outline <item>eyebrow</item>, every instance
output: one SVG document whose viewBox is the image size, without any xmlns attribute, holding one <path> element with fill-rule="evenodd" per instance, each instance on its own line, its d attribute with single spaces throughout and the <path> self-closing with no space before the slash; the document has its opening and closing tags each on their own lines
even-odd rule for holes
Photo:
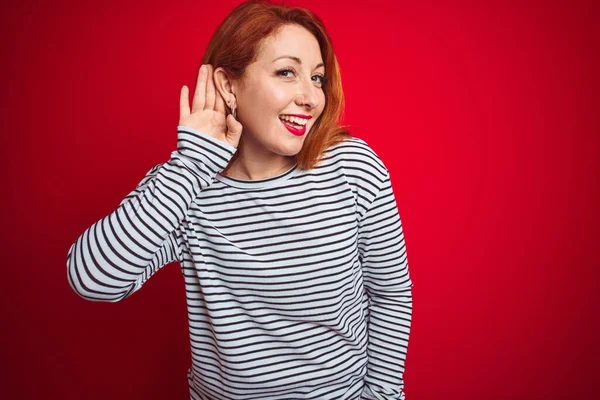
<svg viewBox="0 0 600 400">
<path fill-rule="evenodd" d="M 299 64 L 302 64 L 300 58 L 293 56 L 287 55 L 283 55 L 273 60 L 272 62 L 274 62 L 280 59 L 284 58 L 288 58 L 293 60 Z M 315 70 L 316 69 L 325 65 L 323 63 L 319 63 L 319 64 L 315 66 Z"/>
</svg>

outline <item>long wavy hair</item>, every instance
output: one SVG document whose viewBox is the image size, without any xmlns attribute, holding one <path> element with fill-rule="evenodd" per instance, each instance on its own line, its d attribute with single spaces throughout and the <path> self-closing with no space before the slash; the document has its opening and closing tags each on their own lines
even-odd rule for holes
<svg viewBox="0 0 600 400">
<path fill-rule="evenodd" d="M 263 40 L 275 33 L 286 24 L 295 24 L 303 27 L 314 35 L 319 44 L 328 80 L 323 86 L 325 97 L 325 108 L 312 127 L 305 140 L 301 151 L 295 156 L 299 169 L 306 170 L 314 168 L 321 160 L 325 150 L 351 136 L 346 126 L 340 125 L 344 109 L 344 97 L 339 66 L 335 56 L 332 43 L 321 19 L 309 10 L 297 7 L 291 7 L 284 4 L 273 4 L 268 0 L 249 0 L 238 5 L 226 17 L 217 28 L 208 45 L 201 64 L 211 64 L 214 69 L 221 67 L 228 73 L 229 77 L 236 80 L 243 77 L 247 66 L 257 59 L 257 52 Z M 224 170 L 225 172 L 240 153 L 236 152 Z M 242 145 L 243 139 L 242 133 L 238 147 Z"/>
</svg>

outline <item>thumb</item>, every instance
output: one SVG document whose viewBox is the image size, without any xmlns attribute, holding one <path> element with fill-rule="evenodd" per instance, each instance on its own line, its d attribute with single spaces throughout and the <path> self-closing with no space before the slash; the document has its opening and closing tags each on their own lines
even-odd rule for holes
<svg viewBox="0 0 600 400">
<path fill-rule="evenodd" d="M 228 139 L 232 142 L 234 147 L 237 147 L 242 133 L 243 128 L 240 122 L 235 119 L 232 114 L 229 114 L 226 119 L 227 125 L 227 130 L 228 128 L 227 135 Z"/>
</svg>

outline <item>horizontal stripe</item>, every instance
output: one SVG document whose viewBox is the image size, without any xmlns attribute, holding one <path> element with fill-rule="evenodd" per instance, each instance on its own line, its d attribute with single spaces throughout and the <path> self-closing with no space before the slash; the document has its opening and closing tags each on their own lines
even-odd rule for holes
<svg viewBox="0 0 600 400">
<path fill-rule="evenodd" d="M 238 149 L 203 132 L 179 125 L 177 149 L 166 162 L 154 165 L 114 211 L 92 225 L 72 244 L 67 256 L 67 279 L 75 293 L 89 301 L 120 302 L 137 292 L 158 270 L 173 262 L 179 262 L 185 287 L 192 358 L 188 379 L 191 399 L 404 399 L 404 373 L 412 315 L 412 288 L 403 231 L 389 172 L 377 154 L 360 138 L 348 138 L 327 150 L 320 164 L 306 172 L 295 166 L 276 176 L 254 182 L 218 176 Z"/>
</svg>

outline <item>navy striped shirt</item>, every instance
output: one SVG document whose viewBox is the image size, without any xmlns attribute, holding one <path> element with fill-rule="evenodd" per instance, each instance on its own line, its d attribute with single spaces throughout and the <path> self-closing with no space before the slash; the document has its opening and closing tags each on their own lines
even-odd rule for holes
<svg viewBox="0 0 600 400">
<path fill-rule="evenodd" d="M 144 283 L 166 264 L 179 261 L 185 283 L 192 357 L 188 378 L 191 399 L 405 399 L 403 376 L 412 316 L 412 288 L 401 221 L 387 168 L 366 142 L 353 136 L 327 149 L 321 163 L 311 170 L 302 171 L 295 166 L 277 176 L 259 180 L 241 180 L 219 175 L 238 149 L 210 135 L 179 125 L 177 147 L 167 162 L 155 165 L 117 209 L 88 228 L 70 247 L 67 259 L 67 275 L 70 286 L 82 298 L 93 301 L 119 302 L 141 289 Z"/>
</svg>

